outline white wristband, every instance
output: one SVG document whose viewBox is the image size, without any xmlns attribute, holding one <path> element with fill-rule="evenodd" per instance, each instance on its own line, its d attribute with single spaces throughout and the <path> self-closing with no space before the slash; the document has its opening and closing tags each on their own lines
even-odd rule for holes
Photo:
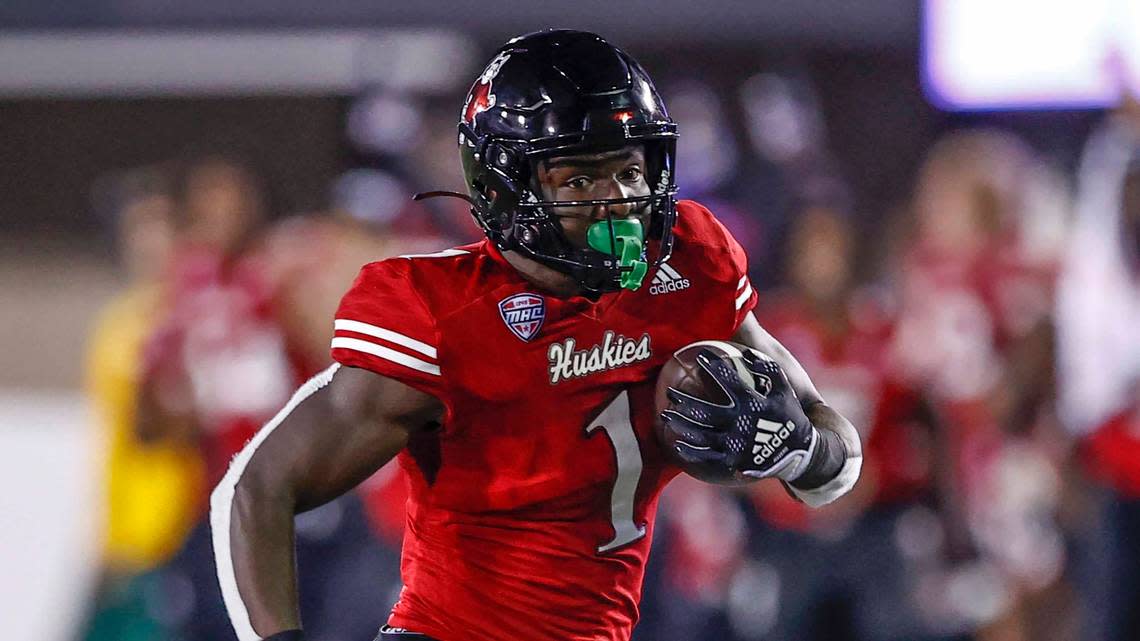
<svg viewBox="0 0 1140 641">
<path fill-rule="evenodd" d="M 787 486 L 794 495 L 806 504 L 814 508 L 823 506 L 836 500 L 848 492 L 855 484 L 860 476 L 862 461 L 861 455 L 847 457 L 838 475 L 830 481 L 819 487 L 807 490 L 799 489 L 789 484 Z"/>
</svg>

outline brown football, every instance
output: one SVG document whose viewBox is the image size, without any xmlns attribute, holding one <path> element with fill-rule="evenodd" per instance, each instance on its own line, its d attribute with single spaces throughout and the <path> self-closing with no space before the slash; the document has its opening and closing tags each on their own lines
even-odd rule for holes
<svg viewBox="0 0 1140 641">
<path fill-rule="evenodd" d="M 665 364 L 657 378 L 655 399 L 657 414 L 655 429 L 659 443 L 669 457 L 689 475 L 706 482 L 732 486 L 748 485 L 758 479 L 732 475 L 716 464 L 690 463 L 681 459 L 675 452 L 677 436 L 659 417 L 662 412 L 672 406 L 666 395 L 666 388 L 671 387 L 707 401 L 722 404 L 729 401 L 723 390 L 697 362 L 696 357 L 701 349 L 709 348 L 738 362 L 738 370 L 746 371 L 742 361 L 742 350 L 749 349 L 742 345 L 726 341 L 700 341 L 678 349 Z M 751 376 L 744 376 L 745 380 L 751 382 Z"/>
</svg>

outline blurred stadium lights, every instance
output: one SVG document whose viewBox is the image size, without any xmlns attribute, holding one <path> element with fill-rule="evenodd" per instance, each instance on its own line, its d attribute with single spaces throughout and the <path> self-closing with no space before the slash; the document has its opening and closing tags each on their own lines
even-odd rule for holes
<svg viewBox="0 0 1140 641">
<path fill-rule="evenodd" d="M 1140 3 L 1135 0 L 1055 0 L 1043 3 L 1036 0 L 925 0 L 922 30 L 922 74 L 925 93 L 932 103 L 947 110 L 1064 109 L 1098 109 L 1116 104 L 1124 87 L 1135 93 L 1140 92 Z"/>
<path fill-rule="evenodd" d="M 136 31 L 6 32 L 0 40 L 0 97 L 58 97 L 210 95 L 354 94 L 371 87 L 427 93 L 451 90 L 466 80 L 472 71 L 454 62 L 479 58 L 474 42 L 467 36 L 447 30 L 407 30 L 382 30 L 159 32 Z"/>
</svg>

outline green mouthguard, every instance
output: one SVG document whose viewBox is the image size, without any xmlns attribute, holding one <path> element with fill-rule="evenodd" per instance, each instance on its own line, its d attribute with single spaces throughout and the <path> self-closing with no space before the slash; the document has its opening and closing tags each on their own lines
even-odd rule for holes
<svg viewBox="0 0 1140 641">
<path fill-rule="evenodd" d="M 641 285 L 648 271 L 648 263 L 642 259 L 644 243 L 644 230 L 640 221 L 633 219 L 621 219 L 609 221 L 600 221 L 593 224 L 587 229 L 587 243 L 594 250 L 619 257 L 619 264 L 622 269 L 620 284 L 622 288 L 637 290 Z M 611 237 L 611 224 L 613 232 Z"/>
</svg>

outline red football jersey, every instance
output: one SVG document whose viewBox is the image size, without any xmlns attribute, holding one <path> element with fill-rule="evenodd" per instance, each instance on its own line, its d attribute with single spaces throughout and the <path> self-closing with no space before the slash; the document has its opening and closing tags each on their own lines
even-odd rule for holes
<svg viewBox="0 0 1140 641">
<path fill-rule="evenodd" d="M 563 299 L 548 296 L 524 279 L 488 241 L 430 255 L 395 258 L 365 266 L 338 309 L 331 355 L 341 364 L 368 369 L 437 396 L 447 409 L 441 430 L 414 438 L 398 459 L 411 484 L 402 564 L 403 590 L 388 623 L 445 640 L 626 640 L 634 627 L 659 492 L 679 470 L 668 464 L 653 438 L 655 377 L 673 351 L 698 339 L 729 339 L 756 302 L 742 248 L 707 209 L 691 201 L 679 202 L 675 248 L 668 263 L 651 272 L 640 290 L 609 294 L 594 302 L 582 297 Z"/>
</svg>

